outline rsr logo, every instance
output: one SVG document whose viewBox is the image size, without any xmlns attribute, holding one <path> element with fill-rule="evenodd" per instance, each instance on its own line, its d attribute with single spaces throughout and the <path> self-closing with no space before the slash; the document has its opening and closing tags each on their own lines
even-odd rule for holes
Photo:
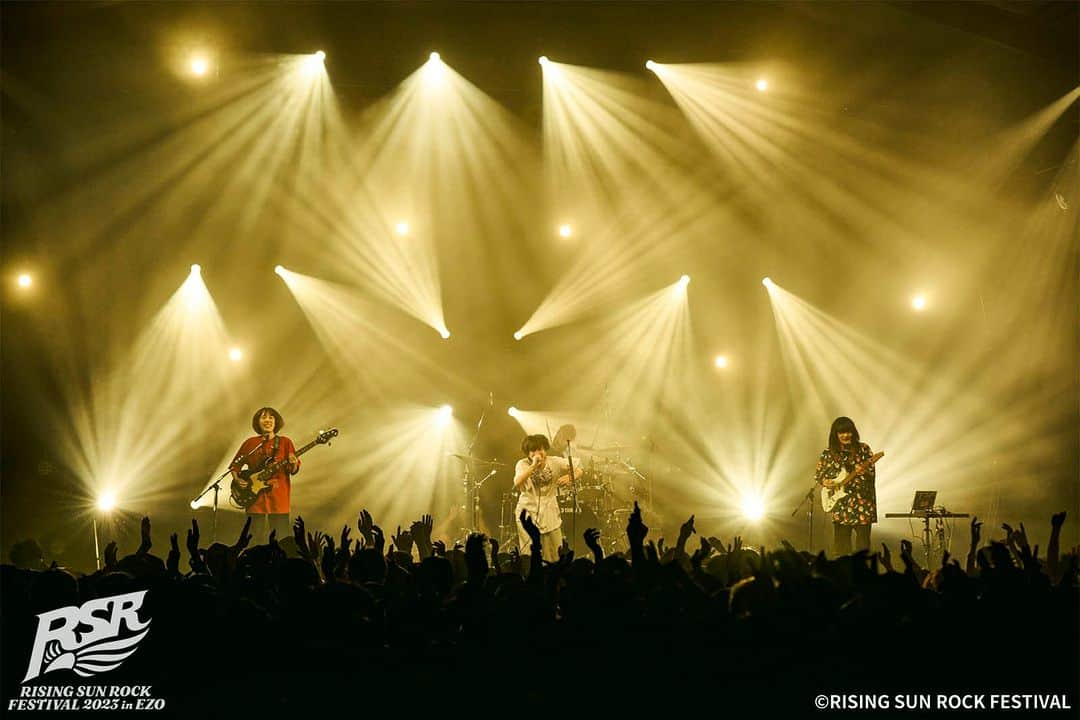
<svg viewBox="0 0 1080 720">
<path fill-rule="evenodd" d="M 141 622 L 138 615 L 147 591 L 146 590 L 86 601 L 81 607 L 69 606 L 39 614 L 39 621 L 29 664 L 23 683 L 51 671 L 63 669 L 73 670 L 80 677 L 89 677 L 115 669 L 137 649 L 137 645 L 146 636 L 151 621 Z M 127 628 L 122 637 L 122 624 Z M 90 628 L 79 631 L 80 626 Z"/>
</svg>

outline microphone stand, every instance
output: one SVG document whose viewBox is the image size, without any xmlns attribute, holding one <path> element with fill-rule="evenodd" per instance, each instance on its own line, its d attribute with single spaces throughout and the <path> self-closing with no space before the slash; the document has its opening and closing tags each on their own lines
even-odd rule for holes
<svg viewBox="0 0 1080 720">
<path fill-rule="evenodd" d="M 465 540 L 471 533 L 479 531 L 479 487 L 491 474 L 487 476 L 473 487 L 470 470 L 471 466 L 471 461 L 466 460 L 463 481 L 463 486 L 465 503 L 464 508 L 468 514 L 470 528 L 465 528 Z M 472 438 L 466 447 L 465 454 L 468 458 L 473 456 L 472 450 L 477 441 L 488 410 L 493 404 L 493 394 L 489 392 L 489 406 L 485 407 L 481 414 Z"/>
<path fill-rule="evenodd" d="M 808 521 L 808 535 L 809 551 L 813 554 L 814 517 L 814 511 L 815 509 L 813 497 L 817 486 L 815 483 L 810 489 L 806 495 L 800 502 L 791 515 L 793 517 L 798 513 L 804 503 L 808 503 L 807 515 Z"/>
<path fill-rule="evenodd" d="M 216 542 L 217 518 L 217 514 L 222 480 L 231 474 L 231 467 L 238 463 L 242 465 L 261 448 L 263 443 L 261 441 L 250 451 L 241 457 L 239 456 L 231 462 L 229 468 L 210 485 L 194 498 L 191 502 L 196 503 L 212 489 L 214 493 L 212 509 L 212 519 L 211 542 Z"/>
<path fill-rule="evenodd" d="M 572 535 L 573 541 L 571 544 L 571 551 L 576 550 L 577 536 L 577 527 L 578 507 L 576 495 L 576 481 L 572 453 L 572 443 L 568 438 L 566 448 L 567 458 L 569 465 L 569 469 L 571 488 L 572 518 Z"/>
</svg>

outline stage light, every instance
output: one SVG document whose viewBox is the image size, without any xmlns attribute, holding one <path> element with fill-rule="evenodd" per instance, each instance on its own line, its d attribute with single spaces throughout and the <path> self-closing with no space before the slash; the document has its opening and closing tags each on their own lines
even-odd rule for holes
<svg viewBox="0 0 1080 720">
<path fill-rule="evenodd" d="M 518 341 L 522 339 L 523 335 L 520 331 L 516 331 L 513 335 L 514 339 Z"/>
<path fill-rule="evenodd" d="M 646 61 L 645 65 L 646 69 L 651 71 L 655 71 L 658 65 L 651 59 Z"/>
<path fill-rule="evenodd" d="M 408 234 L 410 227 L 408 222 L 404 221 L 398 221 L 395 226 L 395 232 L 399 235 L 403 236 Z"/>
<path fill-rule="evenodd" d="M 453 414 L 452 406 L 448 405 L 442 405 L 438 410 L 436 414 L 436 423 L 441 427 L 445 427 L 451 422 Z"/>
<path fill-rule="evenodd" d="M 199 507 L 197 502 L 193 500 L 189 504 L 191 509 L 196 509 Z"/>
<path fill-rule="evenodd" d="M 447 72 L 445 64 L 442 62 L 438 53 L 434 52 L 430 56 L 429 61 L 424 65 L 423 72 L 423 80 L 425 85 L 429 88 L 438 88 L 445 85 Z"/>
<path fill-rule="evenodd" d="M 235 363 L 241 361 L 243 358 L 243 351 L 236 347 L 230 349 L 228 354 L 231 361 Z"/>
<path fill-rule="evenodd" d="M 98 509 L 104 512 L 108 512 L 112 510 L 116 507 L 116 500 L 115 495 L 111 492 L 106 492 L 98 497 L 97 504 Z"/>
<path fill-rule="evenodd" d="M 538 59 L 539 64 L 542 66 L 547 66 L 550 61 L 549 60 L 546 56 L 540 56 Z"/>
<path fill-rule="evenodd" d="M 747 498 L 743 501 L 741 509 L 744 517 L 753 522 L 757 522 L 763 518 L 765 514 L 765 510 L 763 502 L 758 498 Z"/>
<path fill-rule="evenodd" d="M 191 275 L 201 275 L 201 266 L 198 264 L 193 264 L 190 269 Z"/>
<path fill-rule="evenodd" d="M 767 80 L 763 79 L 758 79 L 755 85 L 758 91 L 763 92 L 768 89 L 768 84 Z"/>
<path fill-rule="evenodd" d="M 284 278 L 286 270 L 281 264 L 275 266 L 274 271 L 277 274 Z"/>
<path fill-rule="evenodd" d="M 508 408 L 508 415 L 516 419 L 518 418 L 519 412 L 517 408 L 512 406 Z"/>
<path fill-rule="evenodd" d="M 719 369 L 723 369 L 728 367 L 728 360 L 726 356 L 722 355 L 715 356 L 714 363 L 715 367 Z"/>
<path fill-rule="evenodd" d="M 559 235 L 564 238 L 568 238 L 572 236 L 573 231 L 571 226 L 568 224 L 563 224 L 559 226 L 558 231 Z"/>
<path fill-rule="evenodd" d="M 301 67 L 305 75 L 314 76 L 324 69 L 324 64 L 325 54 L 322 50 L 303 58 Z"/>
<path fill-rule="evenodd" d="M 209 69 L 209 62 L 205 57 L 199 56 L 195 56 L 190 61 L 189 66 L 193 75 L 201 77 L 206 75 Z"/>
<path fill-rule="evenodd" d="M 451 334 L 447 328 L 444 327 L 438 331 L 440 335 L 444 340 L 450 338 Z"/>
<path fill-rule="evenodd" d="M 690 281 L 690 277 L 685 274 L 680 277 L 678 283 L 679 289 L 685 289 L 688 285 Z"/>
<path fill-rule="evenodd" d="M 774 285 L 773 281 L 767 276 L 762 279 L 762 285 L 767 288 L 771 289 Z"/>
<path fill-rule="evenodd" d="M 28 274 L 24 273 L 17 276 L 17 283 L 20 287 L 25 288 L 29 288 L 32 284 L 32 277 Z"/>
<path fill-rule="evenodd" d="M 913 297 L 911 301 L 911 305 L 914 310 L 920 312 L 924 310 L 927 305 L 927 300 L 925 296 L 921 294 L 918 294 Z"/>
</svg>

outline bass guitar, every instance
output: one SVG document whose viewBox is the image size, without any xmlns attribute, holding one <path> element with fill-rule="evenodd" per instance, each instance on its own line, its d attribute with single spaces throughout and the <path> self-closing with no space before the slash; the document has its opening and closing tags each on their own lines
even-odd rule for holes
<svg viewBox="0 0 1080 720">
<path fill-rule="evenodd" d="M 847 476 L 835 483 L 831 489 L 822 485 L 821 496 L 821 502 L 825 512 L 830 512 L 832 509 L 840 500 L 848 495 L 846 484 L 862 473 L 853 471 L 847 475 Z M 864 472 L 874 465 L 884 456 L 884 452 L 877 452 L 870 458 L 862 472 Z"/>
<path fill-rule="evenodd" d="M 246 466 L 238 472 L 231 485 L 230 492 L 232 500 L 235 504 L 245 509 L 254 504 L 261 495 L 269 491 L 272 486 L 268 480 L 288 466 L 289 462 L 288 458 L 275 462 L 273 458 L 267 457 L 262 463 L 254 466 Z M 320 431 L 314 440 L 295 451 L 297 458 L 317 445 L 326 444 L 340 433 L 337 428 Z"/>
</svg>

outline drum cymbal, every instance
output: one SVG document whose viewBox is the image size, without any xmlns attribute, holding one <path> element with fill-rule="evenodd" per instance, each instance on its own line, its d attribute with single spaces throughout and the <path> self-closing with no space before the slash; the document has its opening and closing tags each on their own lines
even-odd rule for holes
<svg viewBox="0 0 1080 720">
<path fill-rule="evenodd" d="M 493 459 L 491 460 L 466 455 L 458 453 L 447 453 L 447 455 L 468 462 L 495 467 L 509 467 L 508 463 L 499 462 Z"/>
</svg>

